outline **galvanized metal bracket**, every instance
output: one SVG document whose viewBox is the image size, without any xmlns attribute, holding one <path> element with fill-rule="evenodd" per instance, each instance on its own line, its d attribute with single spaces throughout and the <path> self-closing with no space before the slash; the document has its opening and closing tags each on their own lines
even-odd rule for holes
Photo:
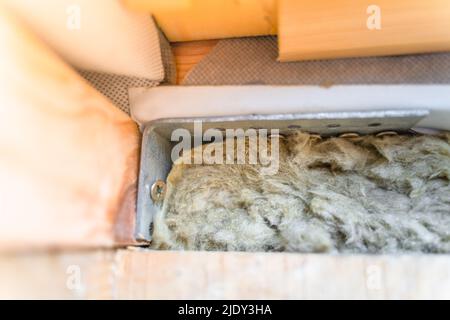
<svg viewBox="0 0 450 320">
<path fill-rule="evenodd" d="M 171 153 L 172 147 L 176 142 L 171 141 L 172 132 L 176 129 L 182 128 L 194 133 L 194 122 L 202 122 L 202 132 L 211 128 L 222 129 L 241 129 L 246 130 L 252 128 L 279 129 L 281 134 L 288 134 L 298 130 L 325 136 L 335 136 L 347 133 L 356 133 L 361 135 L 377 133 L 388 131 L 405 132 L 411 129 L 418 122 L 429 115 L 429 111 L 424 109 L 399 110 L 364 111 L 354 112 L 333 112 L 286 114 L 256 115 L 216 117 L 180 118 L 156 120 L 144 125 L 142 145 L 138 191 L 136 226 L 135 236 L 138 241 L 150 242 L 152 233 L 151 228 L 154 216 L 162 203 L 152 198 L 152 189 L 157 181 L 165 181 L 172 166 Z"/>
</svg>

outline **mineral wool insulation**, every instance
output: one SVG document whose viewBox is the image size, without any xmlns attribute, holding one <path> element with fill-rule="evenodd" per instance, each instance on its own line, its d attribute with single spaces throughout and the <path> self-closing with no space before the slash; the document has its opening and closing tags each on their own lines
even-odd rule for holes
<svg viewBox="0 0 450 320">
<path fill-rule="evenodd" d="M 165 201 L 154 220 L 153 247 L 163 249 L 211 250 L 232 251 L 276 251 L 346 253 L 390 253 L 405 252 L 450 253 L 450 133 L 439 136 L 405 135 L 380 137 L 368 136 L 353 139 L 337 138 L 324 139 L 303 133 L 297 133 L 280 140 L 280 162 L 278 174 L 262 175 L 260 165 L 187 165 L 176 162 L 168 177 L 168 188 Z"/>
</svg>

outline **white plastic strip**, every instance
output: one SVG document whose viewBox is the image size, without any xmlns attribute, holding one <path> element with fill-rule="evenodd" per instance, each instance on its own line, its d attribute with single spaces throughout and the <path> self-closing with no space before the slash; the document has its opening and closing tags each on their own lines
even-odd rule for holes
<svg viewBox="0 0 450 320">
<path fill-rule="evenodd" d="M 130 90 L 130 100 L 132 117 L 140 124 L 146 123 L 153 120 L 168 118 L 222 116 L 232 115 L 304 113 L 340 111 L 353 111 L 411 109 L 429 109 L 431 114 L 417 125 L 421 127 L 443 130 L 450 130 L 450 85 L 351 85 L 349 86 L 334 86 L 329 88 L 313 86 L 202 86 L 194 87 L 164 86 L 146 89 L 140 88 Z"/>
</svg>

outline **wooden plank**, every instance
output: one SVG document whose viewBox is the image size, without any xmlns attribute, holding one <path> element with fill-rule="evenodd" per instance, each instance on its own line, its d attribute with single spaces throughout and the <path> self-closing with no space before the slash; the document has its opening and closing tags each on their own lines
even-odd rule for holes
<svg viewBox="0 0 450 320">
<path fill-rule="evenodd" d="M 143 0 L 121 0 L 126 7 L 135 11 L 151 13 L 170 41 L 187 41 L 261 35 L 275 34 L 277 25 L 276 18 L 276 0 L 242 0 L 238 1 L 222 0 L 167 0 L 163 1 Z"/>
<path fill-rule="evenodd" d="M 279 18 L 279 60 L 285 61 L 370 56 L 394 55 L 414 53 L 444 51 L 450 50 L 450 5 L 448 0 L 398 0 L 394 1 L 386 0 L 380 0 L 373 3 L 365 0 L 322 0 L 318 1 L 302 0 L 280 0 L 278 10 Z M 381 17 L 378 30 L 377 17 Z"/>
<path fill-rule="evenodd" d="M 310 255 L 282 253 L 182 252 L 154 251 L 119 251 L 117 255 L 116 277 L 117 298 L 169 299 L 430 299 L 450 299 L 450 256 L 357 256 Z"/>
<path fill-rule="evenodd" d="M 181 83 L 185 77 L 194 66 L 201 61 L 203 57 L 207 55 L 214 47 L 217 44 L 218 40 L 202 40 L 204 41 L 181 42 L 172 43 L 171 45 L 175 60 L 177 72 L 177 84 Z"/>
<path fill-rule="evenodd" d="M 43 44 L 13 16 L 4 9 L 0 7 L 0 115 L 0 250 L 58 247 L 78 247 L 107 246 L 132 242 L 139 145 L 139 132 L 134 122 L 91 87 L 73 70 Z"/>
<path fill-rule="evenodd" d="M 142 78 L 155 81 L 161 81 L 165 78 L 158 33 L 155 23 L 144 13 L 134 13 L 124 8 L 118 0 L 75 0 L 40 0 L 38 6 L 34 0 L 0 0 L 32 29 L 34 33 L 48 45 L 66 61 L 78 69 L 123 75 Z"/>
<path fill-rule="evenodd" d="M 112 277 L 115 253 L 114 251 L 98 251 L 89 252 L 42 253 L 28 253 L 0 256 L 0 299 L 109 299 L 113 298 Z"/>
<path fill-rule="evenodd" d="M 101 298 L 126 299 L 333 299 L 450 299 L 450 255 L 370 256 L 359 255 L 349 256 L 282 253 L 195 252 L 153 251 L 142 249 L 131 250 L 27 254 L 0 256 L 0 298 L 58 298 L 77 299 L 81 298 L 96 299 Z"/>
</svg>

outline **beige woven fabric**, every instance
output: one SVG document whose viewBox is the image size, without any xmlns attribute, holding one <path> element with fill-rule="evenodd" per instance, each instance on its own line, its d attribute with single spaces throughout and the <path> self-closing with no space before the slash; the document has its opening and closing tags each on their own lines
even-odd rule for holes
<svg viewBox="0 0 450 320">
<path fill-rule="evenodd" d="M 254 84 L 285 85 L 321 85 L 326 86 L 340 84 L 431 84 L 450 83 L 450 53 L 443 53 L 401 56 L 366 58 L 360 58 L 282 63 L 277 61 L 278 51 L 276 37 L 267 36 L 221 40 L 211 52 L 198 64 L 191 71 L 183 81 L 182 85 L 231 85 Z"/>
<path fill-rule="evenodd" d="M 79 73 L 96 89 L 110 100 L 120 109 L 130 115 L 129 99 L 128 94 L 128 89 L 134 87 L 144 87 L 148 88 L 157 86 L 160 82 L 140 78 L 117 75 L 98 72 L 86 71 L 80 70 Z"/>
<path fill-rule="evenodd" d="M 129 88 L 147 88 L 154 87 L 160 84 L 162 82 L 143 78 L 133 77 L 107 73 L 79 70 L 79 73 L 95 88 L 114 103 L 118 108 L 130 115 L 129 96 Z M 176 82 L 176 67 L 170 44 L 167 39 L 161 31 L 159 31 L 159 38 L 162 63 L 164 67 L 164 83 L 175 84 Z"/>
<path fill-rule="evenodd" d="M 163 82 L 167 84 L 175 85 L 177 80 L 177 75 L 175 59 L 171 47 L 170 42 L 160 28 L 158 26 L 158 33 L 159 37 L 160 47 L 162 62 L 164 70 L 164 78 Z"/>
</svg>

